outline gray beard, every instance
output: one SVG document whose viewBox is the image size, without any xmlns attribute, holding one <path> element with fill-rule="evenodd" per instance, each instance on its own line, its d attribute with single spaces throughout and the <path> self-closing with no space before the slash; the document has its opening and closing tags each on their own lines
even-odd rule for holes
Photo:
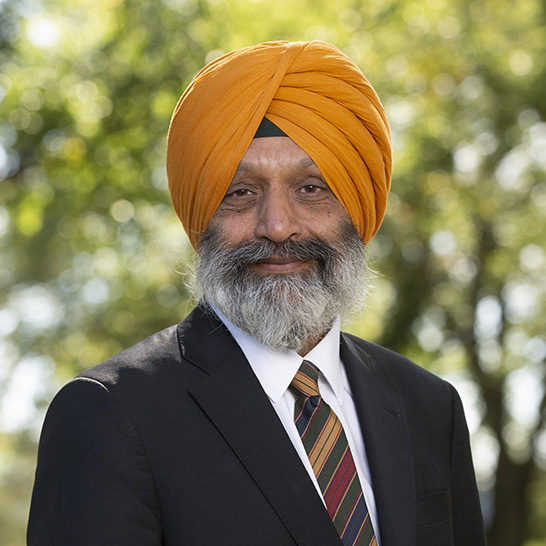
<svg viewBox="0 0 546 546">
<path fill-rule="evenodd" d="M 368 289 L 368 268 L 366 263 L 364 246 L 352 224 L 344 221 L 339 239 L 332 245 L 317 239 L 309 239 L 302 241 L 286 241 L 279 244 L 269 241 L 245 243 L 232 249 L 220 241 L 219 231 L 209 227 L 200 242 L 194 290 L 196 296 L 208 310 L 217 309 L 230 321 L 269 349 L 281 352 L 292 350 L 298 352 L 305 344 L 318 342 L 332 326 L 337 317 L 344 317 L 364 306 Z M 304 260 L 314 260 L 317 265 L 311 269 L 295 274 L 260 275 L 249 270 L 248 265 L 273 255 Z"/>
</svg>

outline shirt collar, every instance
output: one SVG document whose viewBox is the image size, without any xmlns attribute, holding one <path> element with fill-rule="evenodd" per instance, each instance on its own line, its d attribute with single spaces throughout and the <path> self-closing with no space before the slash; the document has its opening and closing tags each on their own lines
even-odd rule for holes
<svg viewBox="0 0 546 546">
<path fill-rule="evenodd" d="M 273 351 L 265 347 L 245 332 L 232 323 L 215 308 L 214 311 L 226 326 L 242 350 L 254 372 L 271 401 L 277 404 L 285 393 L 304 359 L 294 351 L 282 352 Z M 344 389 L 342 365 L 339 352 L 340 342 L 340 320 L 336 319 L 331 329 L 324 337 L 304 358 L 310 361 L 318 368 L 333 391 L 340 405 L 343 403 Z"/>
</svg>

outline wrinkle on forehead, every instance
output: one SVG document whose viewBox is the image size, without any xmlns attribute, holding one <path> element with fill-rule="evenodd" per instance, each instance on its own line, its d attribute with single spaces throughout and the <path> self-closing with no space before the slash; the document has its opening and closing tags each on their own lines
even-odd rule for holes
<svg viewBox="0 0 546 546">
<path fill-rule="evenodd" d="M 294 162 L 293 165 L 296 168 L 301 168 L 303 169 L 313 167 L 319 169 L 311 158 L 302 158 L 299 160 Z M 235 174 L 247 172 L 252 171 L 255 167 L 254 163 L 247 161 L 243 158 L 240 163 L 236 170 Z"/>
<path fill-rule="evenodd" d="M 307 169 L 311 168 L 315 169 L 320 173 L 319 168 L 310 156 L 298 145 L 288 137 L 269 137 L 253 140 L 240 162 L 235 172 L 235 175 L 250 172 L 261 166 L 265 166 L 273 164 L 296 169 Z"/>
</svg>

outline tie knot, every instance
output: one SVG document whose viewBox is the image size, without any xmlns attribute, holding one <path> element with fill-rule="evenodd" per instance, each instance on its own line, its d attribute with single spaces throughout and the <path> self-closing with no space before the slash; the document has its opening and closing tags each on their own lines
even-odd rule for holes
<svg viewBox="0 0 546 546">
<path fill-rule="evenodd" d="M 310 362 L 304 360 L 302 364 L 291 382 L 290 386 L 298 398 L 302 396 L 307 397 L 320 396 L 318 385 L 318 369 Z"/>
</svg>

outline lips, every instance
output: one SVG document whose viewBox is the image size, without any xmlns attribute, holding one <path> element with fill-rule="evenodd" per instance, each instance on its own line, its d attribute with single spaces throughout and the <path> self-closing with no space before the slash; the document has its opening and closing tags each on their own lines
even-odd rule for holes
<svg viewBox="0 0 546 546">
<path fill-rule="evenodd" d="M 253 270 L 263 273 L 273 274 L 292 273 L 296 272 L 306 267 L 309 261 L 310 260 L 302 260 L 298 258 L 287 256 L 288 257 L 271 256 L 271 257 L 260 259 L 250 266 Z"/>
<path fill-rule="evenodd" d="M 258 264 L 265 264 L 282 265 L 295 262 L 299 262 L 303 261 L 294 257 L 288 256 L 286 257 L 273 256 L 261 259 L 256 262 Z"/>
</svg>

